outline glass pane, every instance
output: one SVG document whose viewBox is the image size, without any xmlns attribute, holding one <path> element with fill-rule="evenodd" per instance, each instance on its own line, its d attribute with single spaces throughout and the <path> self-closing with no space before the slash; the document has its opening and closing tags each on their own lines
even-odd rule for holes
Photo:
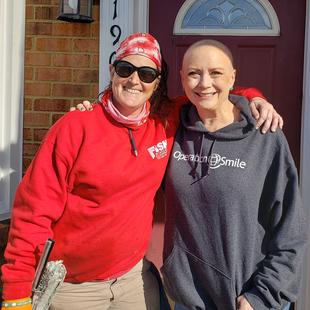
<svg viewBox="0 0 310 310">
<path fill-rule="evenodd" d="M 92 1 L 85 0 L 81 0 L 80 3 L 80 14 L 86 16 L 90 16 L 91 14 L 90 10 L 92 3 Z"/>
<path fill-rule="evenodd" d="M 182 22 L 182 29 L 271 29 L 271 22 L 264 8 L 260 5 L 258 1 L 254 0 L 197 0 L 188 10 Z"/>
<path fill-rule="evenodd" d="M 63 0 L 63 13 L 70 14 L 78 14 L 78 0 Z"/>
</svg>

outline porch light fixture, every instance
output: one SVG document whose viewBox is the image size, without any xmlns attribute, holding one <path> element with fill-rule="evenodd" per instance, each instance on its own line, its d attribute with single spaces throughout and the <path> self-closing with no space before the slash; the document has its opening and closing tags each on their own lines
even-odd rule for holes
<svg viewBox="0 0 310 310">
<path fill-rule="evenodd" d="M 81 23 L 90 23 L 94 21 L 92 18 L 92 0 L 59 0 L 59 15 L 57 19 L 66 21 L 70 22 Z"/>
</svg>

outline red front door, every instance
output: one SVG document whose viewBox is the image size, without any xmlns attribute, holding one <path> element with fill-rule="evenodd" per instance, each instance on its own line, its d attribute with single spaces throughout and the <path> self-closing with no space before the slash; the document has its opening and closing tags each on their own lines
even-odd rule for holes
<svg viewBox="0 0 310 310">
<path fill-rule="evenodd" d="M 179 73 L 183 55 L 188 46 L 197 41 L 206 38 L 219 40 L 228 46 L 233 54 L 237 73 L 236 86 L 257 87 L 283 117 L 285 122 L 284 131 L 290 145 L 297 167 L 299 166 L 302 96 L 304 37 L 306 4 L 306 0 L 270 0 L 279 20 L 281 33 L 278 37 L 264 36 L 189 36 L 185 35 L 179 36 L 173 36 L 173 28 L 176 16 L 184 1 L 176 0 L 149 0 L 150 22 L 150 32 L 159 42 L 162 48 L 165 59 L 169 65 L 170 71 L 168 94 L 174 96 L 182 94 L 182 89 Z M 159 267 L 161 264 L 161 255 L 164 215 L 161 210 L 155 218 L 154 231 L 150 245 L 148 255 Z M 162 203 L 158 206 L 159 210 L 163 209 Z M 263 157 L 265 150 L 261 150 Z"/>
<path fill-rule="evenodd" d="M 299 166 L 300 131 L 301 125 L 302 89 L 303 69 L 304 39 L 306 0 L 291 1 L 287 0 L 270 0 L 279 20 L 281 35 L 276 37 L 266 36 L 177 36 L 173 36 L 173 25 L 178 12 L 185 1 L 175 0 L 150 0 L 150 33 L 159 41 L 170 69 L 169 88 L 169 95 L 174 96 L 182 93 L 179 71 L 180 71 L 183 54 L 189 45 L 199 40 L 207 38 L 221 41 L 229 47 L 233 53 L 237 74 L 237 79 L 235 85 L 247 87 L 255 87 L 261 90 L 265 96 L 276 108 L 279 113 L 284 117 L 285 123 L 284 132 L 289 142 L 297 166 Z"/>
</svg>

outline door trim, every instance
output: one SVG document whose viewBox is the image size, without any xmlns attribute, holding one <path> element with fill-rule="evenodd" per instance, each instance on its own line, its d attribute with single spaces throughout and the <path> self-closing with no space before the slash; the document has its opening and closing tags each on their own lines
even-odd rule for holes
<svg viewBox="0 0 310 310">
<path fill-rule="evenodd" d="M 25 22 L 25 16 L 26 0 L 0 0 L 0 100 L 0 131 L 2 134 L 0 137 L 0 220 L 10 219 L 15 193 L 22 177 L 22 160 L 23 138 L 23 119 L 24 85 Z"/>
<path fill-rule="evenodd" d="M 306 15 L 304 59 L 303 95 L 302 117 L 301 138 L 300 179 L 300 186 L 303 203 L 305 210 L 307 227 L 309 232 L 310 220 L 310 164 L 310 108 L 310 46 L 310 5 L 308 0 L 307 2 Z M 302 285 L 301 293 L 297 302 L 296 301 L 297 310 L 310 309 L 310 293 L 309 295 L 310 287 L 310 247 L 308 247 L 305 255 Z"/>
<path fill-rule="evenodd" d="M 268 16 L 270 20 L 271 25 L 271 29 L 266 30 L 254 29 L 199 29 L 186 29 L 182 28 L 182 24 L 185 16 L 188 11 L 191 7 L 197 0 L 186 0 L 178 12 L 174 25 L 173 32 L 174 35 L 210 35 L 210 36 L 214 35 L 219 36 L 219 35 L 228 36 L 280 36 L 280 26 L 278 18 L 276 13 L 271 3 L 267 0 L 257 0 L 263 8 Z"/>
</svg>

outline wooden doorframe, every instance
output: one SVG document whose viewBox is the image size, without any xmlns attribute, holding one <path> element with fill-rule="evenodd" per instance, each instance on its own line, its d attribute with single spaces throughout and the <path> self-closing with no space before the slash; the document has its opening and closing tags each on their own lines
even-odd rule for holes
<svg viewBox="0 0 310 310">
<path fill-rule="evenodd" d="M 305 210 L 308 230 L 309 232 L 310 222 L 310 204 L 309 206 L 310 198 L 310 154 L 310 87 L 309 89 L 310 81 L 310 5 L 308 0 L 307 2 L 305 32 L 304 66 L 303 89 L 302 123 L 301 132 L 301 147 L 300 170 L 300 183 L 302 198 Z M 309 245 L 305 255 L 301 295 L 296 303 L 296 309 L 299 310 L 310 309 L 310 293 L 309 295 L 310 287 L 310 248 Z"/>
</svg>

